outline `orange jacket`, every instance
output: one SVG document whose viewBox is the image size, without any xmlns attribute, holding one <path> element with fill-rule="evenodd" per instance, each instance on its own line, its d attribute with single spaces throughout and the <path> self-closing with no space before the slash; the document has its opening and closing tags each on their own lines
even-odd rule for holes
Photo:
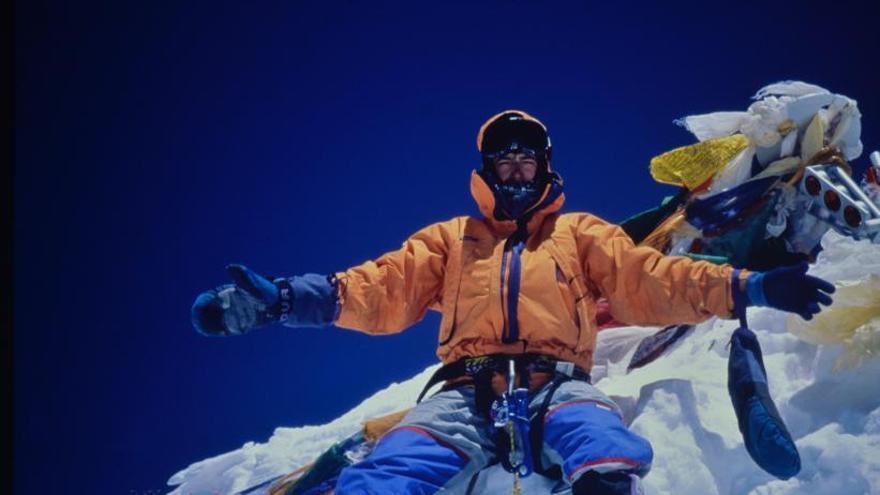
<svg viewBox="0 0 880 495">
<path fill-rule="evenodd" d="M 339 314 L 335 325 L 372 334 L 397 333 L 423 318 L 429 308 L 443 312 L 437 354 L 445 364 L 463 357 L 502 353 L 541 353 L 574 363 L 589 371 L 596 340 L 596 300 L 602 296 L 608 299 L 613 318 L 632 325 L 659 325 L 700 322 L 712 316 L 730 317 L 733 306 L 730 265 L 719 266 L 682 257 L 667 256 L 649 247 L 636 247 L 621 228 L 586 213 L 557 214 L 564 201 L 564 194 L 532 215 L 527 227 L 529 235 L 516 263 L 506 241 L 517 228 L 513 221 L 497 221 L 492 214 L 496 203 L 489 187 L 475 171 L 471 179 L 471 192 L 485 218 L 463 216 L 428 226 L 407 239 L 400 249 L 336 274 L 339 282 Z"/>
</svg>

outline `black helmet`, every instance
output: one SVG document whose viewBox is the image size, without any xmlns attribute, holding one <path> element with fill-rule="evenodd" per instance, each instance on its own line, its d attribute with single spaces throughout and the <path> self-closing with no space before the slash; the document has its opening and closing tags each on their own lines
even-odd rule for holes
<svg viewBox="0 0 880 495">
<path fill-rule="evenodd" d="M 478 134 L 477 145 L 483 159 L 484 170 L 490 168 L 496 158 L 507 153 L 518 152 L 534 155 L 540 166 L 540 175 L 544 176 L 547 172 L 552 149 L 546 126 L 537 119 L 525 112 L 517 110 L 507 110 L 492 117 L 484 123 Z"/>
</svg>

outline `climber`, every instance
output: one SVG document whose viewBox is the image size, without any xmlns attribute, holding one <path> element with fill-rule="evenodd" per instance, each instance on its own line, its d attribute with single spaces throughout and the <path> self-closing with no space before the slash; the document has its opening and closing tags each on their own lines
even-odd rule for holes
<svg viewBox="0 0 880 495">
<path fill-rule="evenodd" d="M 714 316 L 729 318 L 748 305 L 768 306 L 810 318 L 831 302 L 832 284 L 806 274 L 805 265 L 759 273 L 663 254 L 649 247 L 637 247 L 619 227 L 587 213 L 559 213 L 564 201 L 562 178 L 550 168 L 552 146 L 545 125 L 523 111 L 508 110 L 491 117 L 479 130 L 477 144 L 483 162 L 472 174 L 470 187 L 482 217 L 462 216 L 426 227 L 408 238 L 399 249 L 355 267 L 328 275 L 309 274 L 270 280 L 239 264 L 226 267 L 234 283 L 198 295 L 192 310 L 193 326 L 205 335 L 236 336 L 278 322 L 291 327 L 332 325 L 376 335 L 400 332 L 421 319 L 430 308 L 442 312 L 437 353 L 444 365 L 436 376 L 445 386 L 415 407 L 379 441 L 368 458 L 343 470 L 335 489 L 341 494 L 464 492 L 477 472 L 499 458 L 504 445 L 493 432 L 489 412 L 492 402 L 507 388 L 509 375 L 528 391 L 535 472 L 559 477 L 572 486 L 572 494 L 637 494 L 639 479 L 649 471 L 653 453 L 648 441 L 627 429 L 617 405 L 589 382 L 596 337 L 596 300 L 606 298 L 615 320 L 632 325 L 659 325 L 700 322 Z"/>
</svg>

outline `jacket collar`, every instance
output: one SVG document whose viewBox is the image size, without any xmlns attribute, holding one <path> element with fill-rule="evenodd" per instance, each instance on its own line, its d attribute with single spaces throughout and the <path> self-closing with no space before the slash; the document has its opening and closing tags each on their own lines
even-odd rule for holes
<svg viewBox="0 0 880 495">
<path fill-rule="evenodd" d="M 517 230 L 517 223 L 513 220 L 499 218 L 496 208 L 496 200 L 492 189 L 477 171 L 472 171 L 470 186 L 471 193 L 478 206 L 481 213 L 496 232 L 502 237 L 508 237 Z M 535 233 L 547 215 L 557 212 L 562 206 L 564 202 L 563 183 L 558 174 L 550 171 L 550 178 L 541 197 L 533 207 L 524 214 L 527 219 L 526 228 L 528 234 Z"/>
</svg>

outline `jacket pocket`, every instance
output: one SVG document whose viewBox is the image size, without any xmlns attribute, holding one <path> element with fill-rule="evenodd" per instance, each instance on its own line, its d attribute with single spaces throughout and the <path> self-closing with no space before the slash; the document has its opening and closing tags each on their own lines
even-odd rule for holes
<svg viewBox="0 0 880 495">
<path fill-rule="evenodd" d="M 562 251 L 555 242 L 548 243 L 548 248 L 558 271 L 562 276 L 566 291 L 572 296 L 575 309 L 575 321 L 577 328 L 577 340 L 575 352 L 580 353 L 585 351 L 593 345 L 594 337 L 594 329 L 595 310 L 592 297 L 585 282 L 583 273 L 577 264 L 576 259 L 569 259 L 574 256 Z"/>
<path fill-rule="evenodd" d="M 569 317 L 572 323 L 580 330 L 580 319 L 578 314 L 576 297 L 565 276 L 558 263 L 554 262 L 556 286 L 563 301 Z"/>
<path fill-rule="evenodd" d="M 443 314 L 440 327 L 440 331 L 438 337 L 438 345 L 442 346 L 448 344 L 454 335 L 456 327 L 456 318 L 457 300 L 451 303 L 453 306 L 450 313 L 447 316 L 447 311 L 445 307 Z"/>
</svg>

